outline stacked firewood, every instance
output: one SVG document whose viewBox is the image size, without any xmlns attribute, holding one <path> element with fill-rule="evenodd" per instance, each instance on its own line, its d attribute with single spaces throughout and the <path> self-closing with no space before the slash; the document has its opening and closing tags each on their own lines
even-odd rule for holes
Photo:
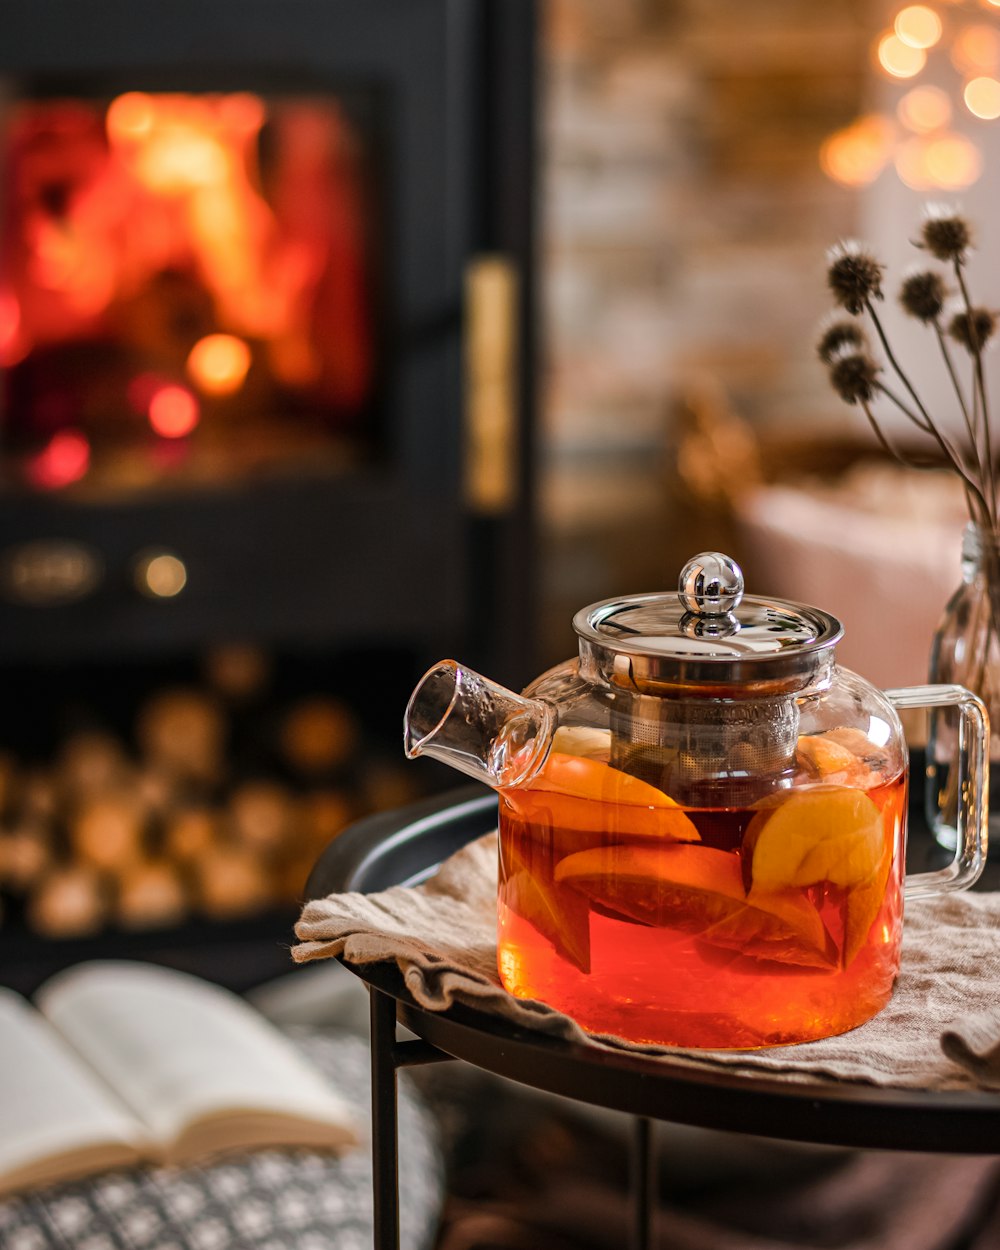
<svg viewBox="0 0 1000 1250">
<path fill-rule="evenodd" d="M 320 852 L 347 824 L 366 812 L 415 797 L 403 769 L 367 763 L 357 719 L 342 701 L 319 695 L 295 702 L 275 719 L 276 768 L 243 770 L 232 754 L 228 706 L 211 692 L 194 688 L 159 691 L 140 708 L 133 740 L 127 742 L 104 730 L 90 729 L 68 735 L 47 765 L 27 764 L 11 753 L 0 753 L 0 894 L 8 914 L 20 914 L 31 931 L 49 939 L 92 935 L 111 925 L 133 930 L 175 926 L 196 915 L 222 921 L 244 917 L 301 897 L 308 873 Z"/>
</svg>

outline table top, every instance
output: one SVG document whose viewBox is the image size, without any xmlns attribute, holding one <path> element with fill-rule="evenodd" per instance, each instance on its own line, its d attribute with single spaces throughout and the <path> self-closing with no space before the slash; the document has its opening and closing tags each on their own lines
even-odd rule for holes
<svg viewBox="0 0 1000 1250">
<path fill-rule="evenodd" d="M 397 1019 L 412 1032 L 448 1054 L 525 1085 L 595 1105 L 682 1124 L 820 1144 L 972 1154 L 1000 1154 L 1000 1092 L 893 1089 L 840 1080 L 795 1079 L 769 1074 L 694 1069 L 667 1056 L 652 1057 L 570 1042 L 516 1026 L 492 1014 L 459 1004 L 442 1013 L 422 1009 L 408 994 L 396 967 L 348 965 L 362 980 L 397 999 Z M 432 799 L 358 821 L 334 840 L 317 863 L 306 887 L 309 898 L 350 890 L 374 892 L 396 884 L 416 884 L 452 853 L 496 826 L 496 797 L 481 787 L 465 787 Z M 919 827 L 911 830 L 911 856 L 918 867 L 939 866 L 939 853 L 919 840 L 931 841 Z"/>
</svg>

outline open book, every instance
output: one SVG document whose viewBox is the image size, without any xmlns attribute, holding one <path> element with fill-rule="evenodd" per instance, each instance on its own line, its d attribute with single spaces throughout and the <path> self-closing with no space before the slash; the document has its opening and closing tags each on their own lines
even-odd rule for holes
<svg viewBox="0 0 1000 1250">
<path fill-rule="evenodd" d="M 342 1149 L 356 1142 L 349 1109 L 291 1042 L 237 996 L 186 974 L 136 962 L 96 962 L 79 965 L 53 978 L 37 993 L 34 1006 L 11 990 L 0 989 L 0 1194 L 143 1161 L 184 1164 L 226 1150 L 289 1146 Z"/>
</svg>

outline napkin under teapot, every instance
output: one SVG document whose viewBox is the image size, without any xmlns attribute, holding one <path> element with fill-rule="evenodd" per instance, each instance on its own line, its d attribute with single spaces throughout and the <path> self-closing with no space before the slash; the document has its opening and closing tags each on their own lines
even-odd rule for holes
<svg viewBox="0 0 1000 1250">
<path fill-rule="evenodd" d="M 497 875 L 496 834 L 491 832 L 453 854 L 424 884 L 395 887 L 373 894 L 345 893 L 307 902 L 294 931 L 299 943 L 291 949 L 296 963 L 337 955 L 351 964 L 395 963 L 416 1003 L 435 1012 L 458 1002 L 546 1034 L 589 1045 L 659 1056 L 697 1068 L 743 1070 L 780 1074 L 790 1080 L 855 1080 L 888 1087 L 952 1090 L 1000 1088 L 1000 892 L 965 892 L 907 901 L 900 976 L 890 1004 L 866 1024 L 838 1037 L 757 1051 L 703 1051 L 640 1045 L 612 1036 L 586 1034 L 572 1019 L 540 1002 L 513 998 L 501 985 L 497 971 L 495 935 Z"/>
</svg>

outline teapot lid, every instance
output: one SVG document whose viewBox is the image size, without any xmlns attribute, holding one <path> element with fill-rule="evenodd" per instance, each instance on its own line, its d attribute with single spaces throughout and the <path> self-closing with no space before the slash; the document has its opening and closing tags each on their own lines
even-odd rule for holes
<svg viewBox="0 0 1000 1250">
<path fill-rule="evenodd" d="M 805 687 L 830 660 L 831 650 L 843 635 L 843 624 L 825 611 L 786 600 L 743 597 L 744 579 L 738 563 L 722 553 L 706 552 L 689 559 L 680 575 L 677 593 L 641 594 L 602 601 L 579 611 L 572 622 L 580 640 L 581 667 L 585 674 L 599 675 L 616 686 L 631 686 L 645 693 L 686 693 L 734 697 L 784 692 Z"/>
</svg>

